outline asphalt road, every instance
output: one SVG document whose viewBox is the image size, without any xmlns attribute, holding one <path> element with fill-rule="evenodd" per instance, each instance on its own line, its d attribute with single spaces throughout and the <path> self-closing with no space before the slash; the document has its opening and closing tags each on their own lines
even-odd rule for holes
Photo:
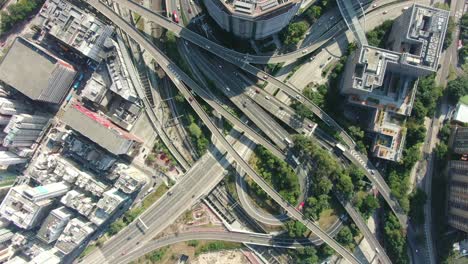
<svg viewBox="0 0 468 264">
<path fill-rule="evenodd" d="M 351 263 L 359 263 L 358 259 L 353 256 L 349 251 L 337 242 L 325 232 L 316 224 L 307 219 L 297 210 L 289 204 L 256 173 L 250 166 L 233 148 L 216 127 L 198 102 L 192 98 L 190 91 L 178 79 L 182 77 L 186 80 L 193 81 L 161 52 L 140 33 L 133 27 L 121 18 L 114 12 L 106 6 L 95 0 L 87 1 L 100 12 L 107 17 L 145 49 L 154 59 L 158 61 L 165 72 L 172 80 L 186 100 L 191 102 L 192 107 L 197 114 L 213 135 L 225 149 L 228 153 L 264 191 L 293 217 L 304 224 L 309 229 L 319 237 L 339 254 Z"/>
<path fill-rule="evenodd" d="M 135 259 L 159 248 L 173 244 L 193 240 L 216 240 L 234 242 L 252 244 L 266 246 L 285 248 L 298 248 L 306 246 L 315 245 L 315 241 L 311 239 L 300 239 L 296 240 L 292 239 L 287 239 L 265 234 L 255 233 L 225 232 L 221 231 L 217 232 L 200 232 L 190 232 L 177 234 L 168 236 L 148 242 L 144 247 L 121 256 L 114 263 L 128 263 Z"/>
<path fill-rule="evenodd" d="M 390 194 L 390 190 L 381 175 L 369 161 L 366 156 L 354 150 L 355 144 L 351 137 L 341 128 L 337 122 L 311 101 L 304 97 L 300 92 L 270 75 L 262 71 L 239 57 L 231 57 L 230 53 L 234 52 L 237 56 L 239 53 L 223 47 L 189 30 L 183 28 L 178 25 L 173 23 L 145 8 L 133 2 L 125 0 L 114 0 L 117 2 L 157 23 L 185 39 L 215 54 L 261 79 L 266 80 L 294 98 L 307 107 L 317 116 L 331 127 L 340 132 L 342 139 L 353 148 L 348 150 L 353 158 L 352 161 L 367 172 L 365 173 L 373 183 L 377 183 L 376 186 L 393 211 L 397 216 L 402 226 L 407 227 L 407 217 L 396 200 Z M 189 78 L 184 78 L 184 82 L 194 82 Z M 339 33 L 332 30 L 333 35 Z"/>
</svg>

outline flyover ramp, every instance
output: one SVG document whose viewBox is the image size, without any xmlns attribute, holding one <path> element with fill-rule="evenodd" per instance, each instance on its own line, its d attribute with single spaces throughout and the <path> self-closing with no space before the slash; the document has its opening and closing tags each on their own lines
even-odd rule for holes
<svg viewBox="0 0 468 264">
<path fill-rule="evenodd" d="M 179 79 L 182 77 L 184 81 L 193 82 L 179 67 L 172 62 L 139 32 L 128 23 L 117 15 L 113 10 L 96 0 L 87 0 L 90 4 L 109 19 L 144 48 L 160 65 L 166 73 L 172 80 L 181 93 L 187 101 L 191 102 L 192 107 L 197 114 L 210 131 L 217 139 L 220 144 L 224 147 L 227 152 L 266 193 L 282 207 L 293 217 L 302 223 L 350 263 L 360 263 L 358 259 L 325 232 L 315 223 L 309 220 L 285 200 L 260 177 L 242 158 L 232 147 L 216 127 L 198 102 L 192 98 L 192 94 Z"/>
</svg>

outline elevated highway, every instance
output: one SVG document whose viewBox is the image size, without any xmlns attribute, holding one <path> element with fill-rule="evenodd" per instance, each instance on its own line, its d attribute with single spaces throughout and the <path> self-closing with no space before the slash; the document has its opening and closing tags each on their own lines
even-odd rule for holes
<svg viewBox="0 0 468 264">
<path fill-rule="evenodd" d="M 192 94 L 181 82 L 181 78 L 187 81 L 193 81 L 140 33 L 134 28 L 120 17 L 108 7 L 96 0 L 87 0 L 91 5 L 104 15 L 144 48 L 160 65 L 176 86 L 187 101 L 191 102 L 192 107 L 197 114 L 220 144 L 224 147 L 227 152 L 265 192 L 286 211 L 293 217 L 302 223 L 350 263 L 360 263 L 358 259 L 331 237 L 316 224 L 304 217 L 301 213 L 288 203 L 257 174 L 242 158 L 233 148 L 230 144 L 218 130 L 211 120 L 197 101 L 192 98 Z"/>
<path fill-rule="evenodd" d="M 187 232 L 163 237 L 149 242 L 143 247 L 137 250 L 132 251 L 121 256 L 115 263 L 119 264 L 122 263 L 128 263 L 146 254 L 165 246 L 171 245 L 177 243 L 193 240 L 214 240 L 234 242 L 282 248 L 297 248 L 315 245 L 322 240 L 318 239 L 291 239 L 273 236 L 268 234 L 235 232 L 215 231 L 202 231 L 200 232 Z"/>
</svg>

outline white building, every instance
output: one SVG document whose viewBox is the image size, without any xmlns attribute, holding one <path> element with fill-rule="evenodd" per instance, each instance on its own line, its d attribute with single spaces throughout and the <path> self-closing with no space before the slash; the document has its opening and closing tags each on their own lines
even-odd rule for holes
<svg viewBox="0 0 468 264">
<path fill-rule="evenodd" d="M 35 227 L 39 224 L 49 211 L 54 201 L 50 199 L 42 200 L 35 202 L 29 199 L 24 193 L 26 190 L 30 190 L 31 187 L 24 185 L 18 185 L 10 189 L 7 195 L 4 199 L 0 206 L 0 215 L 22 229 L 30 229 Z"/>
<path fill-rule="evenodd" d="M 51 211 L 50 213 L 44 221 L 39 230 L 36 236 L 45 243 L 49 244 L 58 239 L 58 238 L 73 215 L 71 211 L 62 206 Z"/>
<path fill-rule="evenodd" d="M 61 235 L 56 242 L 55 247 L 62 253 L 66 255 L 73 251 L 75 249 L 90 235 L 95 231 L 95 226 L 90 222 L 88 222 L 81 218 L 73 218 L 67 225 Z"/>
</svg>

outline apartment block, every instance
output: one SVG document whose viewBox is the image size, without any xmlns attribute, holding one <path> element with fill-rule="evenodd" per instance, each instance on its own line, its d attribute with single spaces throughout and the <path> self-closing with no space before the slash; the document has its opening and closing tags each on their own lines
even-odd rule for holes
<svg viewBox="0 0 468 264">
<path fill-rule="evenodd" d="M 82 218 L 75 218 L 70 220 L 61 235 L 56 242 L 55 247 L 62 253 L 66 255 L 70 253 L 74 250 L 79 246 L 80 246 L 82 242 L 94 232 L 96 228 L 92 223 L 87 221 Z"/>
<path fill-rule="evenodd" d="M 221 28 L 241 38 L 252 39 L 263 39 L 276 33 L 288 25 L 291 20 L 299 10 L 302 1 L 292 0 L 283 1 L 279 0 L 251 0 L 247 1 L 235 0 L 203 0 L 209 14 Z"/>
<path fill-rule="evenodd" d="M 103 51 L 104 43 L 107 38 L 111 37 L 114 31 L 112 26 L 104 23 L 93 15 L 91 12 L 83 10 L 66 0 L 48 0 L 43 6 L 39 13 L 39 24 L 48 35 L 52 36 L 61 42 L 77 51 L 81 54 L 97 62 L 101 61 L 105 54 Z"/>
<path fill-rule="evenodd" d="M 464 232 L 468 232 L 468 161 L 453 160 L 449 162 L 449 177 L 450 175 L 449 192 L 448 205 L 449 207 L 448 212 L 449 216 L 448 218 L 448 222 L 451 226 Z"/>
<path fill-rule="evenodd" d="M 347 63 L 344 75 L 344 80 L 341 92 L 347 96 L 349 103 L 368 108 L 371 114 L 371 123 L 367 129 L 375 134 L 372 150 L 373 155 L 386 160 L 397 161 L 401 159 L 405 138 L 405 132 L 404 125 L 406 117 L 411 115 L 419 77 L 429 75 L 437 70 L 439 58 L 442 47 L 449 16 L 449 12 L 439 9 L 416 4 L 403 11 L 402 15 L 394 21 L 387 45 L 390 49 L 384 49 L 366 45 L 361 46 L 350 58 Z"/>
<path fill-rule="evenodd" d="M 52 243 L 52 242 L 56 241 L 61 234 L 65 227 L 73 216 L 73 213 L 69 210 L 62 206 L 51 211 L 50 213 L 43 222 L 38 232 L 37 233 L 37 237 L 44 242 L 48 244 Z"/>
</svg>

